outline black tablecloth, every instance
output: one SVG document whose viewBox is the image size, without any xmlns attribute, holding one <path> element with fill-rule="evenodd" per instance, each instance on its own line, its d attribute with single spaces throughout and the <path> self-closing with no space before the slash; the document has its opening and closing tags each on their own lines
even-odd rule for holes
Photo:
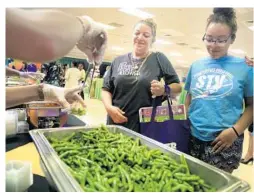
<svg viewBox="0 0 254 193">
<path fill-rule="evenodd" d="M 46 178 L 39 175 L 34 174 L 33 177 L 33 182 L 32 187 L 31 185 L 27 191 L 30 192 L 56 192 L 56 190 L 55 190 L 49 186 L 49 184 L 46 179 Z"/>
<path fill-rule="evenodd" d="M 32 142 L 32 139 L 28 133 L 26 134 L 19 134 L 10 138 L 7 138 L 6 141 L 6 152 L 10 151 L 14 149 L 27 144 L 28 143 Z"/>
</svg>

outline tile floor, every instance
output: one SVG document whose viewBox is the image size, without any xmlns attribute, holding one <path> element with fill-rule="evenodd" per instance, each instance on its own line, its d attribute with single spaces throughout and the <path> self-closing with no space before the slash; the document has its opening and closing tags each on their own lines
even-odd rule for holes
<svg viewBox="0 0 254 193">
<path fill-rule="evenodd" d="M 88 124 L 90 125 L 105 124 L 106 122 L 106 111 L 101 101 L 96 99 L 88 99 L 86 100 L 87 108 L 87 115 L 80 118 L 83 120 Z M 254 175 L 254 169 L 253 165 L 248 165 L 240 164 L 240 167 L 236 170 L 233 173 L 233 175 L 237 176 L 237 177 L 246 181 L 250 184 L 251 188 L 249 191 L 249 192 L 253 192 L 254 190 L 254 179 L 253 181 Z M 246 140 L 244 141 L 243 154 L 245 155 L 248 145 L 248 134 L 246 130 L 245 135 L 246 136 L 245 138 Z"/>
</svg>

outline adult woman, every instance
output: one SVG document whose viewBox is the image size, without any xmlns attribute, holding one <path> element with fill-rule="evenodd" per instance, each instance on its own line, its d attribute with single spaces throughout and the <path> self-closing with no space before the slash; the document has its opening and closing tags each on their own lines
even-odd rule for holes
<svg viewBox="0 0 254 193">
<path fill-rule="evenodd" d="M 161 96 L 165 93 L 164 86 L 159 81 L 162 77 L 164 72 L 165 76 L 165 82 L 170 86 L 172 93 L 177 93 L 181 92 L 181 87 L 179 83 L 179 79 L 171 64 L 164 54 L 160 53 L 159 56 L 161 63 L 162 69 L 160 69 L 156 56 L 157 53 L 152 53 L 150 49 L 156 38 L 156 24 L 150 19 L 146 19 L 138 22 L 135 26 L 133 37 L 133 52 L 117 57 L 112 63 L 110 69 L 104 79 L 102 94 L 102 100 L 108 113 L 108 124 L 118 124 L 140 133 L 139 118 L 138 112 L 141 107 L 151 106 L 152 100 L 152 95 Z"/>
<path fill-rule="evenodd" d="M 191 155 L 228 172 L 231 172 L 239 166 L 242 152 L 243 134 L 244 130 L 249 126 L 252 121 L 253 115 L 253 98 L 252 100 L 253 85 L 252 68 L 247 66 L 244 59 L 227 55 L 229 47 L 234 41 L 236 36 L 237 26 L 234 9 L 230 8 L 216 8 L 212 11 L 215 12 L 209 16 L 205 34 L 203 40 L 210 56 L 199 60 L 193 63 L 189 71 L 186 81 L 185 88 L 188 92 L 185 103 L 189 113 L 189 118 L 191 122 L 192 135 L 190 145 L 190 153 Z M 245 99 L 246 107 L 243 114 L 243 99 Z"/>
</svg>

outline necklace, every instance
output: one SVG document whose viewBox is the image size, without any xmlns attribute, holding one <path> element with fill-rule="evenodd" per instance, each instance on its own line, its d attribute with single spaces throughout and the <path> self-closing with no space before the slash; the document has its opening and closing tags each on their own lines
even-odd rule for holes
<svg viewBox="0 0 254 193">
<path fill-rule="evenodd" d="M 140 74 L 140 72 L 141 68 L 146 61 L 149 56 L 151 53 L 150 51 L 145 58 L 146 59 L 141 59 L 140 61 L 136 61 L 134 64 L 134 58 L 133 58 L 131 53 L 131 61 L 134 71 L 135 69 L 136 81 L 137 79 Z M 139 63 L 141 62 L 141 63 L 139 66 L 138 63 Z"/>
</svg>

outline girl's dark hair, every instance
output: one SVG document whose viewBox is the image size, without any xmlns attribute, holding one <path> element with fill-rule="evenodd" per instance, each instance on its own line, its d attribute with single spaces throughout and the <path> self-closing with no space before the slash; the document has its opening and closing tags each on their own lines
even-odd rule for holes
<svg viewBox="0 0 254 193">
<path fill-rule="evenodd" d="M 213 10 L 213 14 L 210 15 L 207 20 L 207 27 L 212 23 L 220 23 L 225 24 L 231 28 L 231 37 L 233 41 L 234 41 L 236 37 L 237 27 L 236 14 L 234 9 L 232 8 L 214 8 Z"/>
</svg>

